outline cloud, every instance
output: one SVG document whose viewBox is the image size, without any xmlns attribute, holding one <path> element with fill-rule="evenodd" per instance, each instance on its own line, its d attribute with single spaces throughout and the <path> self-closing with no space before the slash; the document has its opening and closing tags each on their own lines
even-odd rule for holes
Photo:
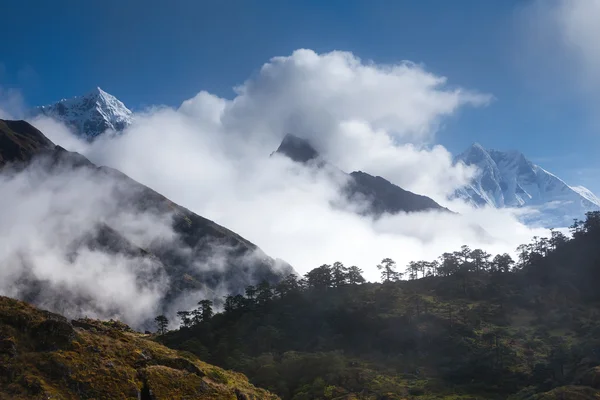
<svg viewBox="0 0 600 400">
<path fill-rule="evenodd" d="M 536 67 L 536 73 L 550 75 L 556 81 L 565 83 L 587 94 L 595 94 L 600 87 L 600 43 L 597 39 L 600 35 L 600 26 L 597 22 L 600 14 L 600 0 L 584 0 L 580 1 L 560 0 L 551 0 L 547 1 L 537 0 L 522 9 L 518 16 L 527 52 L 527 57 L 533 60 Z"/>
<path fill-rule="evenodd" d="M 466 106 L 483 106 L 490 100 L 490 96 L 446 84 L 446 79 L 428 72 L 421 65 L 405 62 L 394 65 L 380 65 L 363 61 L 346 51 L 318 54 L 310 50 L 299 50 L 287 57 L 274 57 L 237 89 L 234 99 L 224 99 L 203 91 L 177 108 L 155 107 L 137 115 L 134 123 L 120 136 L 104 136 L 90 144 L 74 140 L 65 128 L 41 118 L 34 123 L 65 147 L 78 150 L 98 164 L 114 167 L 199 214 L 225 226 L 257 244 L 269 255 L 286 259 L 302 274 L 319 265 L 337 260 L 362 267 L 368 279 L 378 280 L 376 265 L 383 257 L 392 257 L 402 266 L 415 259 L 433 259 L 445 251 L 453 251 L 465 243 L 474 247 L 481 246 L 492 252 L 511 251 L 534 234 L 542 235 L 543 231 L 531 231 L 517 221 L 511 210 L 472 209 L 459 202 L 446 202 L 446 195 L 466 182 L 474 171 L 461 165 L 453 167 L 451 155 L 444 147 L 430 145 L 442 122 Z M 386 216 L 376 220 L 353 214 L 338 190 L 343 181 L 324 172 L 305 168 L 282 157 L 269 157 L 287 132 L 309 139 L 326 159 L 348 172 L 358 169 L 383 176 L 402 187 L 444 202 L 462 215 L 433 212 Z"/>
<path fill-rule="evenodd" d="M 0 247 L 0 294 L 32 300 L 37 304 L 73 316 L 83 316 L 121 319 L 137 326 L 159 310 L 168 286 L 168 279 L 160 262 L 152 258 L 121 251 L 112 251 L 97 246 L 93 237 L 107 233 L 105 226 L 114 229 L 124 240 L 142 248 L 157 240 L 171 240 L 170 215 L 141 214 L 118 201 L 119 196 L 132 191 L 130 187 L 106 174 L 87 168 L 74 169 L 57 166 L 51 167 L 49 159 L 40 159 L 23 171 L 4 170 L 0 176 L 0 187 L 3 194 L 0 198 L 0 239 L 2 243 Z"/>
<path fill-rule="evenodd" d="M 441 117 L 452 114 L 463 105 L 482 105 L 487 103 L 491 97 L 459 88 L 449 89 L 446 85 L 446 78 L 431 74 L 418 65 L 407 62 L 391 65 L 378 65 L 371 62 L 365 63 L 351 53 L 338 51 L 324 54 L 317 54 L 311 50 L 301 49 L 286 57 L 275 57 L 262 67 L 257 75 L 236 89 L 238 95 L 230 105 L 224 123 L 240 128 L 240 123 L 251 121 L 256 130 L 298 133 L 309 136 L 322 144 L 332 139 L 329 133 L 341 123 L 352 121 L 367 122 L 374 130 L 383 129 L 398 138 L 429 138 L 434 132 Z"/>
</svg>

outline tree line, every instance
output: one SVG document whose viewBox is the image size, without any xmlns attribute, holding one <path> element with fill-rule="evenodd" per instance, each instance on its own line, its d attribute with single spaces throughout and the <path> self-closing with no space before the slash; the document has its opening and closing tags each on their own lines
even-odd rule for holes
<svg viewBox="0 0 600 400">
<path fill-rule="evenodd" d="M 571 238 L 558 231 L 552 230 L 549 238 L 533 236 L 532 243 L 521 245 L 515 250 L 518 257 L 516 261 L 507 253 L 493 256 L 481 249 L 472 249 L 466 245 L 461 246 L 460 250 L 444 253 L 433 261 L 411 261 L 406 267 L 405 272 L 398 271 L 396 262 L 390 258 L 385 258 L 376 266 L 381 272 L 381 281 L 385 284 L 402 280 L 405 276 L 410 280 L 429 277 L 467 276 L 472 273 L 509 273 L 518 271 L 531 264 L 572 240 L 590 233 L 600 233 L 600 212 L 587 212 L 585 221 L 575 220 L 570 228 Z M 246 287 L 244 294 L 228 295 L 223 299 L 223 313 L 227 313 L 256 306 L 262 306 L 274 299 L 308 290 L 325 290 L 339 287 L 366 283 L 362 269 L 356 266 L 347 267 L 340 261 L 329 264 L 324 264 L 308 272 L 301 278 L 294 274 L 290 274 L 274 285 L 266 281 Z M 210 299 L 199 300 L 197 309 L 189 311 L 178 311 L 177 315 L 182 327 L 188 328 L 209 320 L 214 316 L 213 303 Z M 160 315 L 155 318 L 158 334 L 165 334 L 170 322 L 165 315 Z"/>
</svg>

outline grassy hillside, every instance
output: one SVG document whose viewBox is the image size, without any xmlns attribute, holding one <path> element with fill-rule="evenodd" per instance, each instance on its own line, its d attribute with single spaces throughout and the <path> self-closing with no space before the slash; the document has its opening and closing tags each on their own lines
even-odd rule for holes
<svg viewBox="0 0 600 400">
<path fill-rule="evenodd" d="M 600 399 L 600 223 L 600 213 L 591 213 L 586 221 L 574 225 L 572 241 L 555 232 L 549 240 L 536 238 L 532 244 L 521 246 L 517 264 L 502 255 L 493 259 L 478 250 L 463 249 L 443 255 L 437 263 L 415 262 L 409 266 L 410 281 L 399 280 L 390 259 L 382 263 L 384 283 L 349 283 L 348 279 L 336 279 L 336 274 L 344 270 L 339 264 L 320 266 L 299 280 L 292 276 L 275 287 L 265 284 L 256 288 L 250 287 L 245 296 L 227 297 L 225 311 L 214 315 L 197 313 L 200 317 L 159 338 L 164 344 L 192 352 L 215 364 L 244 372 L 254 384 L 276 392 L 285 399 L 507 399 Z"/>
<path fill-rule="evenodd" d="M 233 400 L 274 399 L 279 397 L 250 385 L 245 375 L 224 370 L 205 363 L 189 353 L 174 351 L 152 341 L 148 336 L 132 331 L 128 326 L 114 321 L 104 322 L 86 319 L 69 322 L 62 316 L 37 309 L 26 303 L 0 296 L 0 399 L 138 399 L 138 394 L 143 400 L 180 399 L 229 399 Z"/>
</svg>

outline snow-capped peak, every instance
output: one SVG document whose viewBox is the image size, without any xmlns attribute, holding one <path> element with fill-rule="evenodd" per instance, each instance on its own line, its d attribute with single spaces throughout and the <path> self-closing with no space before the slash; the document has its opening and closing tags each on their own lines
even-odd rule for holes
<svg viewBox="0 0 600 400">
<path fill-rule="evenodd" d="M 582 186 L 571 186 L 570 188 L 575 191 L 583 197 L 589 201 L 596 204 L 600 204 L 600 199 L 595 195 L 588 189 Z"/>
<path fill-rule="evenodd" d="M 460 162 L 477 167 L 477 173 L 469 184 L 456 192 L 455 197 L 461 198 L 476 206 L 491 206 L 496 208 L 509 207 L 527 207 L 535 210 L 536 220 L 525 221 L 549 227 L 569 226 L 573 218 L 582 218 L 586 211 L 600 210 L 600 200 L 586 188 L 580 187 L 571 187 L 558 177 L 526 159 L 522 153 L 515 150 L 507 151 L 487 150 L 478 144 L 475 144 L 455 158 L 455 162 Z"/>
<path fill-rule="evenodd" d="M 112 95 L 98 87 L 84 95 L 61 100 L 55 104 L 39 107 L 33 113 L 37 115 L 42 114 L 53 118 L 65 123 L 74 129 L 77 134 L 89 140 L 93 140 L 94 138 L 108 130 L 119 132 L 126 128 L 132 121 L 132 113 L 122 102 Z"/>
</svg>

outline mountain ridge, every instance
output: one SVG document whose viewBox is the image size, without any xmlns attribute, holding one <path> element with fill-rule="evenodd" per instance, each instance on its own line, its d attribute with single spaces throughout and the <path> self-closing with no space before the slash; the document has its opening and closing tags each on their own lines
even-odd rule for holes
<svg viewBox="0 0 600 400">
<path fill-rule="evenodd" d="M 106 254 L 128 256 L 137 255 L 136 262 L 142 266 L 148 264 L 166 275 L 169 285 L 160 301 L 161 310 L 166 313 L 174 301 L 204 288 L 212 290 L 218 288 L 233 293 L 243 289 L 249 282 L 258 283 L 263 280 L 275 282 L 294 270 L 286 262 L 267 256 L 258 246 L 234 232 L 171 201 L 164 196 L 115 169 L 96 166 L 80 154 L 69 152 L 55 145 L 38 130 L 25 121 L 0 121 L 0 172 L 16 175 L 32 164 L 49 176 L 67 171 L 85 171 L 86 178 L 113 184 L 110 199 L 114 209 L 136 215 L 156 216 L 168 216 L 174 237 L 167 242 L 162 239 L 153 239 L 148 248 L 142 249 L 128 241 L 125 234 L 104 221 L 112 216 L 102 214 L 102 220 L 89 223 L 76 241 L 63 249 L 65 262 L 74 257 L 82 251 L 99 249 Z M 59 295 L 60 288 L 51 287 L 43 281 L 31 276 L 30 270 L 25 268 L 16 279 L 25 289 L 22 293 L 29 301 L 56 309 L 66 300 Z M 86 300 L 74 294 L 70 300 L 73 309 L 79 309 L 83 305 L 87 306 Z M 218 249 L 219 266 L 213 266 L 212 258 Z M 18 151 L 6 152 L 7 143 L 12 143 Z M 146 319 L 151 320 L 155 315 L 148 315 Z M 19 128 L 18 133 L 8 127 Z"/>
<path fill-rule="evenodd" d="M 318 168 L 328 168 L 336 174 L 344 177 L 347 181 L 342 190 L 347 199 L 353 202 L 364 206 L 360 212 L 363 214 L 378 217 L 385 213 L 394 214 L 401 212 L 414 212 L 434 210 L 451 212 L 440 205 L 429 197 L 413 193 L 398 186 L 379 176 L 374 176 L 362 171 L 345 172 L 325 160 L 309 141 L 293 134 L 286 134 L 276 152 L 271 154 L 280 154 L 287 157 L 297 163 L 314 165 Z"/>
<path fill-rule="evenodd" d="M 455 157 L 454 162 L 477 167 L 478 171 L 469 184 L 457 190 L 453 197 L 462 199 L 476 207 L 490 206 L 496 208 L 526 208 L 535 212 L 531 215 L 525 214 L 525 222 L 550 227 L 568 226 L 574 218 L 580 218 L 588 211 L 600 210 L 600 201 L 589 189 L 582 187 L 572 187 L 557 176 L 528 160 L 523 153 L 517 150 L 502 151 L 490 149 L 486 149 L 478 143 L 474 143 L 462 153 Z"/>
<path fill-rule="evenodd" d="M 108 130 L 116 132 L 120 132 L 131 124 L 133 119 L 133 113 L 119 99 L 98 87 L 82 96 L 77 96 L 72 98 L 64 99 L 52 104 L 38 107 L 31 111 L 33 116 L 44 115 L 55 119 L 66 124 L 73 129 L 77 135 L 87 140 L 91 141 Z"/>
</svg>

